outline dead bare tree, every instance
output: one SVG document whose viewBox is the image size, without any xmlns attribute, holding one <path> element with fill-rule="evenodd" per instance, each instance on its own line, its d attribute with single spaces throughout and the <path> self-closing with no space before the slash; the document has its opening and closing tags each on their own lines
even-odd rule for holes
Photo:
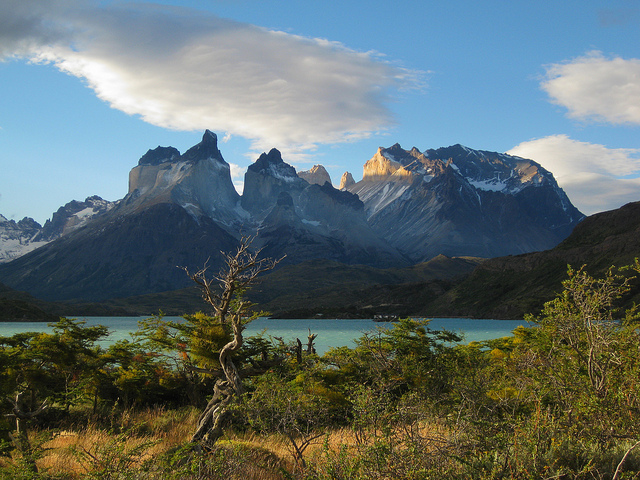
<svg viewBox="0 0 640 480">
<path fill-rule="evenodd" d="M 277 260 L 269 258 L 259 258 L 261 250 L 251 251 L 253 237 L 243 236 L 240 240 L 240 245 L 234 253 L 223 253 L 225 265 L 218 275 L 209 278 L 206 265 L 194 274 L 185 269 L 188 275 L 200 288 L 204 299 L 214 310 L 215 316 L 221 324 L 231 327 L 232 339 L 222 347 L 219 353 L 219 361 L 222 372 L 215 382 L 213 396 L 199 417 L 196 429 L 191 440 L 205 447 L 211 447 L 222 435 L 222 427 L 232 401 L 243 393 L 242 379 L 233 360 L 233 354 L 241 348 L 244 340 L 242 333 L 248 320 L 253 316 L 250 312 L 251 303 L 242 298 L 242 294 L 255 283 L 259 275 L 274 268 L 284 257 Z"/>
</svg>

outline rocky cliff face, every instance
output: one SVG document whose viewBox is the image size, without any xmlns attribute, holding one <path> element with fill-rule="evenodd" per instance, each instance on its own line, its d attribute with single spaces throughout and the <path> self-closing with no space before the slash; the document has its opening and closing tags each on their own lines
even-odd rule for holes
<svg viewBox="0 0 640 480">
<path fill-rule="evenodd" d="M 350 264 L 365 263 L 375 265 L 406 264 L 406 259 L 373 232 L 367 223 L 362 202 L 353 194 L 337 190 L 329 183 L 311 184 L 297 175 L 293 167 L 284 162 L 279 151 L 273 149 L 267 154 L 262 154 L 254 164 L 249 167 L 245 177 L 245 187 L 242 202 L 243 209 L 251 213 L 257 229 L 256 245 L 260 246 L 266 255 L 277 257 L 286 254 L 285 264 L 320 258 L 332 259 Z"/>
<path fill-rule="evenodd" d="M 253 216 L 256 221 L 261 222 L 276 203 L 281 193 L 286 192 L 295 199 L 308 183 L 297 175 L 295 168 L 283 161 L 280 151 L 274 148 L 268 154 L 263 152 L 253 165 L 249 166 L 245 175 L 244 190 L 241 201 L 242 207 Z"/>
<path fill-rule="evenodd" d="M 346 172 L 342 175 L 341 179 L 339 189 L 343 190 L 347 188 L 356 183 L 351 173 L 350 172 Z"/>
<path fill-rule="evenodd" d="M 196 219 L 204 216 L 215 219 L 227 225 L 233 224 L 239 217 L 238 205 L 240 198 L 233 185 L 230 174 L 230 168 L 217 147 L 217 136 L 207 129 L 201 141 L 182 155 L 174 147 L 159 147 L 154 150 L 149 150 L 140 160 L 137 167 L 132 169 L 129 176 L 129 194 L 123 199 L 121 210 L 125 212 L 143 209 L 151 205 L 161 203 L 174 203 L 182 207 Z"/>
<path fill-rule="evenodd" d="M 423 261 L 439 254 L 454 256 L 465 255 L 487 257 L 522 253 L 550 248 L 565 238 L 583 217 L 559 187 L 550 173 L 532 161 L 503 154 L 474 150 L 458 145 L 422 153 L 415 148 L 407 152 L 397 144 L 387 149 L 382 148 L 364 165 L 363 180 L 346 188 L 364 201 L 367 218 L 373 230 L 414 261 Z"/>
</svg>

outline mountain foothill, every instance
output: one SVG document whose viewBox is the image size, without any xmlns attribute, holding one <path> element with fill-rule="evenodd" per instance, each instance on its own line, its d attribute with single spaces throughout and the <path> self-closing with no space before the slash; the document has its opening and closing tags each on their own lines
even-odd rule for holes
<svg viewBox="0 0 640 480">
<path fill-rule="evenodd" d="M 245 173 L 243 194 L 233 187 L 230 168 L 219 149 L 216 135 L 207 129 L 199 143 L 183 153 L 172 147 L 157 147 L 144 154 L 130 172 L 128 195 L 114 203 L 95 196 L 61 206 L 43 226 L 29 218 L 16 222 L 0 216 L 0 304 L 31 301 L 42 312 L 86 315 L 95 312 L 150 314 L 160 310 L 177 315 L 204 307 L 183 268 L 193 271 L 206 266 L 213 275 L 223 266 L 222 252 L 234 251 L 243 235 L 253 237 L 253 246 L 265 256 L 284 259 L 249 295 L 276 315 L 349 317 L 388 313 L 407 315 L 461 315 L 473 317 L 520 318 L 524 308 L 536 308 L 557 289 L 567 263 L 595 262 L 600 269 L 619 254 L 629 259 L 638 253 L 637 245 L 640 203 L 584 219 L 550 173 L 534 161 L 501 153 L 476 150 L 461 145 L 425 150 L 404 150 L 399 144 L 379 149 L 363 167 L 362 180 L 355 182 L 352 174 L 346 171 L 336 189 L 322 164 L 298 173 L 275 148 L 260 155 Z M 24 313 L 21 319 L 38 317 L 38 313 Z"/>
</svg>

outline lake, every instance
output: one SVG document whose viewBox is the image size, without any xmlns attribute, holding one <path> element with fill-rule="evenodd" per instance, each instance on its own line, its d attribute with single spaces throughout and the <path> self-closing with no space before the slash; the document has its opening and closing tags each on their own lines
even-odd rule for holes
<svg viewBox="0 0 640 480">
<path fill-rule="evenodd" d="M 266 336 L 281 337 L 287 342 L 298 338 L 305 344 L 309 331 L 317 336 L 315 343 L 317 352 L 321 355 L 332 347 L 346 346 L 351 347 L 355 346 L 354 340 L 360 337 L 365 332 L 373 331 L 377 327 L 391 327 L 391 323 L 379 323 L 369 319 L 279 319 L 259 318 L 248 325 L 245 331 L 245 336 L 255 335 L 264 331 Z M 527 322 L 520 320 L 504 320 L 449 318 L 433 318 L 429 326 L 433 330 L 445 329 L 464 336 L 464 343 L 493 339 L 508 336 L 519 325 L 527 325 Z M 137 330 L 138 321 L 149 317 L 78 317 L 89 325 L 103 325 L 109 328 L 110 336 L 102 343 L 103 347 L 120 339 L 130 339 L 130 333 Z M 12 322 L 10 323 L 0 323 L 0 336 L 10 336 L 16 333 L 30 331 L 41 331 L 52 332 L 45 322 Z M 168 320 L 181 321 L 182 317 L 164 317 Z"/>
</svg>

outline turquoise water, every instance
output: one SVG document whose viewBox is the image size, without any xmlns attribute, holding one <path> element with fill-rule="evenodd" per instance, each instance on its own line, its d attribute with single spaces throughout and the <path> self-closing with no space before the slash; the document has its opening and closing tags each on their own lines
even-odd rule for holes
<svg viewBox="0 0 640 480">
<path fill-rule="evenodd" d="M 318 354 L 324 354 L 330 347 L 355 346 L 354 340 L 378 327 L 388 328 L 392 324 L 384 323 L 377 323 L 369 319 L 279 319 L 259 318 L 247 326 L 245 336 L 255 335 L 264 331 L 267 337 L 281 337 L 287 342 L 298 338 L 305 344 L 309 331 L 317 336 L 315 343 Z M 518 325 L 527 325 L 525 321 L 505 320 L 476 320 L 457 318 L 434 318 L 429 325 L 432 330 L 445 329 L 464 336 L 464 343 L 486 340 L 508 336 Z M 100 324 L 108 327 L 111 335 L 102 343 L 105 345 L 121 339 L 131 339 L 130 334 L 136 330 L 139 321 L 148 317 L 88 317 L 79 319 L 86 320 L 88 326 Z M 10 336 L 16 333 L 30 331 L 49 331 L 53 330 L 45 323 L 33 322 L 13 322 L 11 323 L 0 323 L 0 336 Z M 182 317 L 164 317 L 168 320 L 180 321 Z"/>
</svg>

